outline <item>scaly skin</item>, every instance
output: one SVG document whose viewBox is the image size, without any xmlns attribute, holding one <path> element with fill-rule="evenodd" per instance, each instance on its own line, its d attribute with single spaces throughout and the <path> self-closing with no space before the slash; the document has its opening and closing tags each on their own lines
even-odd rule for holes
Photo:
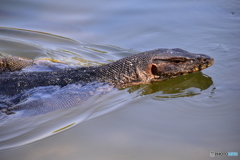
<svg viewBox="0 0 240 160">
<path fill-rule="evenodd" d="M 47 61 L 30 60 L 18 57 L 7 57 L 0 59 L 0 87 L 0 120 L 5 118 L 9 115 L 14 116 L 30 116 L 47 113 L 56 110 L 56 109 L 67 108 L 79 105 L 95 94 L 103 94 L 109 92 L 114 88 L 124 88 L 132 85 L 152 83 L 152 82 L 165 80 L 194 72 L 197 72 L 212 65 L 214 61 L 211 57 L 201 54 L 193 54 L 180 49 L 155 49 L 157 50 L 147 51 L 124 58 L 112 63 L 100 66 L 84 67 L 65 67 L 64 69 L 55 66 L 60 66 L 60 63 L 50 63 Z M 52 71 L 19 71 L 28 66 L 38 65 L 39 64 L 52 69 Z"/>
<path fill-rule="evenodd" d="M 112 63 L 101 66 L 60 69 L 55 71 L 45 72 L 3 72 L 0 77 L 0 94 L 11 95 L 11 96 L 15 94 L 20 93 L 24 90 L 33 88 L 33 87 L 54 85 L 65 86 L 68 84 L 83 84 L 93 82 L 105 82 L 113 85 L 117 88 L 122 88 L 137 84 L 144 84 L 156 81 L 162 81 L 182 75 L 202 70 L 212 65 L 214 61 L 211 57 L 201 54 L 193 54 L 180 49 L 155 49 L 157 50 L 147 51 L 124 58 Z M 0 70 L 15 71 L 23 68 L 34 63 L 33 60 L 29 60 L 11 57 L 9 58 L 0 59 L 0 62 L 8 62 L 4 65 L 0 65 Z"/>
</svg>

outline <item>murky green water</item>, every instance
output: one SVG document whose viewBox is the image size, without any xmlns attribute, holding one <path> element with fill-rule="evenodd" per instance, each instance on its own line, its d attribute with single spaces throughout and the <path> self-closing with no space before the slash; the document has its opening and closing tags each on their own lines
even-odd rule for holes
<svg viewBox="0 0 240 160">
<path fill-rule="evenodd" d="M 0 53 L 21 56 L 34 59 L 46 57 L 56 59 L 72 65 L 96 65 L 108 63 L 138 52 L 159 48 L 181 48 L 194 53 L 203 53 L 215 58 L 215 64 L 202 72 L 188 75 L 169 80 L 148 85 L 133 86 L 122 90 L 115 91 L 100 97 L 93 97 L 87 102 L 79 107 L 58 111 L 45 115 L 14 120 L 0 126 L 0 158 L 6 160 L 17 159 L 21 160 L 72 159 L 110 160 L 115 159 L 153 160 L 166 159 L 210 159 L 210 152 L 240 152 L 240 131 L 239 126 L 240 118 L 240 87 L 239 83 L 240 75 L 239 67 L 240 63 L 240 4 L 238 0 L 199 1 L 177 0 L 133 0 L 111 1 L 104 0 L 92 1 L 73 0 L 65 1 L 43 0 L 39 1 L 17 0 L 1 0 L 0 5 Z M 216 159 L 238 159 L 239 157 L 232 157 L 220 156 Z"/>
</svg>

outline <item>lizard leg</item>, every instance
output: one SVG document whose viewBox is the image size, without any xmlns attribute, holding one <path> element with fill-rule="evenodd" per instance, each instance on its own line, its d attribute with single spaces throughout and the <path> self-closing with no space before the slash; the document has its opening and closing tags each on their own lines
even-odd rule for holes
<svg viewBox="0 0 240 160">
<path fill-rule="evenodd" d="M 24 68 L 33 64 L 34 62 L 34 60 L 29 59 L 25 58 L 12 56 L 10 56 L 6 57 L 0 58 L 0 73 L 5 72 L 11 72 L 18 71 Z"/>
</svg>

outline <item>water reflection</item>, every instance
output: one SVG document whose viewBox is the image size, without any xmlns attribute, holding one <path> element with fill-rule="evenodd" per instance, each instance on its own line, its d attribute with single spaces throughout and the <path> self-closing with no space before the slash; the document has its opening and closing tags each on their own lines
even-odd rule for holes
<svg viewBox="0 0 240 160">
<path fill-rule="evenodd" d="M 188 75 L 182 76 L 172 79 L 166 81 L 158 82 L 151 84 L 145 85 L 141 85 L 133 86 L 128 89 L 128 92 L 131 93 L 137 91 L 139 96 L 154 94 L 154 99 L 174 98 L 183 97 L 188 97 L 196 95 L 201 94 L 201 91 L 208 89 L 213 83 L 212 78 L 206 75 L 201 72 L 196 72 L 198 73 L 193 73 Z"/>
<path fill-rule="evenodd" d="M 91 65 L 100 65 L 112 62 L 126 56 L 131 55 L 128 51 L 116 46 L 108 45 L 104 45 L 91 42 L 91 43 L 86 42 L 89 40 L 82 41 L 80 42 L 71 38 L 53 34 L 46 32 L 16 28 L 0 27 L 0 43 L 1 53 L 6 53 L 14 56 L 18 56 L 32 59 L 41 58 L 49 58 L 53 59 L 72 65 L 90 66 Z"/>
<path fill-rule="evenodd" d="M 54 131 L 51 133 L 57 133 L 62 131 L 68 129 L 76 124 L 77 123 L 72 123 L 70 124 L 65 126 Z"/>
</svg>

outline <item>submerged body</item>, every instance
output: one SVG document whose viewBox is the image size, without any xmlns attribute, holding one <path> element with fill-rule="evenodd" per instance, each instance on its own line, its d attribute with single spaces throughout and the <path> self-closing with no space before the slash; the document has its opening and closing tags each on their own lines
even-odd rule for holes
<svg viewBox="0 0 240 160">
<path fill-rule="evenodd" d="M 107 93 L 113 88 L 124 88 L 133 85 L 150 83 L 156 81 L 161 81 L 180 76 L 186 74 L 199 71 L 213 65 L 213 59 L 207 55 L 199 54 L 193 54 L 180 49 L 157 49 L 150 51 L 144 52 L 124 58 L 112 63 L 100 66 L 84 67 L 65 67 L 61 68 L 55 67 L 60 63 L 53 63 L 50 65 L 46 62 L 41 62 L 45 67 L 50 68 L 51 71 L 19 71 L 28 66 L 32 66 L 40 64 L 37 61 L 14 57 L 8 57 L 0 59 L 0 87 L 0 108 L 2 114 L 13 114 L 20 110 L 29 109 L 34 110 L 34 115 L 45 113 L 56 109 L 72 107 L 83 102 L 93 95 Z M 42 99 L 48 95 L 48 99 Z M 39 107 L 44 109 L 39 111 Z M 28 98 L 30 97 L 35 97 L 32 99 Z"/>
</svg>

